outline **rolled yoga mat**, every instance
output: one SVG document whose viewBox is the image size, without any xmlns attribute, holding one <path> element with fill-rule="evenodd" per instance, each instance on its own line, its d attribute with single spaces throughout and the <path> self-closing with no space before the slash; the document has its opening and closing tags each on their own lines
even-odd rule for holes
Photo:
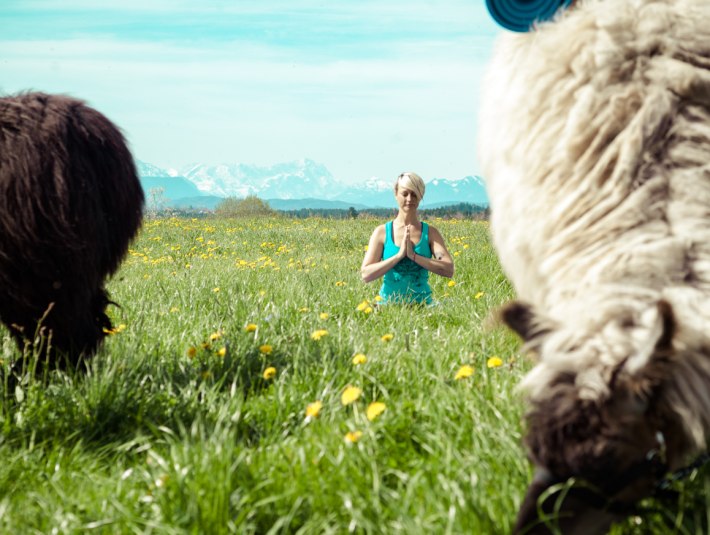
<svg viewBox="0 0 710 535">
<path fill-rule="evenodd" d="M 558 10 L 562 7 L 566 7 L 571 4 L 574 0 L 486 0 L 486 4 L 489 11 L 497 23 L 507 29 L 518 32 L 525 32 L 529 30 L 535 21 L 541 21 L 551 19 Z"/>
</svg>

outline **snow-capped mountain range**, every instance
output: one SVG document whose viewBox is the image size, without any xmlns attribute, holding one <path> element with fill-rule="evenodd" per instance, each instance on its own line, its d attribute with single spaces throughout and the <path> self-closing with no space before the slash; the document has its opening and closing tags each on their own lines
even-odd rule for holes
<svg viewBox="0 0 710 535">
<path fill-rule="evenodd" d="M 314 200 L 328 201 L 328 206 L 337 207 L 341 204 L 358 208 L 393 207 L 392 181 L 371 177 L 356 185 L 345 184 L 335 179 L 325 166 L 310 159 L 303 159 L 298 161 L 281 163 L 266 167 L 244 164 L 223 164 L 215 165 L 195 163 L 178 169 L 164 169 L 146 162 L 136 161 L 145 192 L 150 200 L 150 192 L 159 189 L 162 197 L 170 206 L 204 206 L 211 207 L 225 197 L 244 197 L 248 195 L 255 195 L 268 201 L 289 200 L 288 206 L 298 206 L 297 200 L 310 200 L 309 207 L 314 209 Z M 488 199 L 481 177 L 468 176 L 457 180 L 436 178 L 428 182 L 422 207 L 464 202 L 488 206 Z"/>
</svg>

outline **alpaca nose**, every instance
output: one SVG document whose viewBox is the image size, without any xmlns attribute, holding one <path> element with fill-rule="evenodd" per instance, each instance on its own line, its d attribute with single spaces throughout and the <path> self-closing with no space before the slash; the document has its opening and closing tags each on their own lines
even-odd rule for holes
<svg viewBox="0 0 710 535">
<path fill-rule="evenodd" d="M 579 487 L 569 486 L 553 477 L 546 469 L 538 468 L 527 490 L 519 511 L 513 531 L 513 535 L 549 535 L 553 534 L 574 535 L 602 535 L 607 533 L 613 523 L 622 520 L 626 516 L 606 509 L 600 503 L 600 496 L 593 490 L 588 487 Z"/>
</svg>

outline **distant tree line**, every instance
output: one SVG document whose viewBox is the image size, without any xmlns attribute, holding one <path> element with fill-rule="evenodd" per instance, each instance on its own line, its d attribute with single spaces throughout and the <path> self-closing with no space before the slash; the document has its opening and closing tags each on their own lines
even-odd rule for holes
<svg viewBox="0 0 710 535">
<path fill-rule="evenodd" d="M 488 206 L 462 202 L 455 204 L 437 208 L 427 209 L 420 210 L 422 217 L 440 217 L 444 219 L 465 219 L 488 220 L 490 215 L 490 211 Z"/>
<path fill-rule="evenodd" d="M 337 219 L 360 218 L 387 219 L 397 216 L 397 210 L 393 208 L 368 208 L 360 210 L 351 207 L 347 209 L 323 209 L 307 208 L 296 210 L 279 211 L 279 213 L 292 218 L 320 217 Z M 448 219 L 488 219 L 489 213 L 488 207 L 469 203 L 459 203 L 442 207 L 419 210 L 420 216 L 425 219 L 437 218 Z"/>
<path fill-rule="evenodd" d="M 358 218 L 389 219 L 397 216 L 397 210 L 393 208 L 368 208 L 359 210 L 352 206 L 346 209 L 320 208 L 306 208 L 295 210 L 275 210 L 265 201 L 252 195 L 243 199 L 235 198 L 226 198 L 217 205 L 214 211 L 203 208 L 196 209 L 184 208 L 164 208 L 160 211 L 159 216 L 208 217 L 214 216 L 231 218 L 248 217 L 279 216 L 288 218 L 303 219 L 311 217 L 316 217 L 338 219 L 354 219 Z M 419 210 L 420 216 L 424 219 L 440 218 L 445 219 L 468 219 L 487 220 L 489 216 L 489 210 L 487 206 L 463 202 L 436 208 L 431 208 Z"/>
</svg>

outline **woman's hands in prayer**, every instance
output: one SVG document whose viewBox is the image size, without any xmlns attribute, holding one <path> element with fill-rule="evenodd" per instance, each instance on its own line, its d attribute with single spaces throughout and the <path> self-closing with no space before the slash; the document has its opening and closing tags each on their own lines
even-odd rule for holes
<svg viewBox="0 0 710 535">
<path fill-rule="evenodd" d="M 400 261 L 406 257 L 413 260 L 415 255 L 414 246 L 411 240 L 411 225 L 406 225 L 404 231 L 404 236 L 403 236 L 398 256 L 399 256 Z"/>
</svg>

